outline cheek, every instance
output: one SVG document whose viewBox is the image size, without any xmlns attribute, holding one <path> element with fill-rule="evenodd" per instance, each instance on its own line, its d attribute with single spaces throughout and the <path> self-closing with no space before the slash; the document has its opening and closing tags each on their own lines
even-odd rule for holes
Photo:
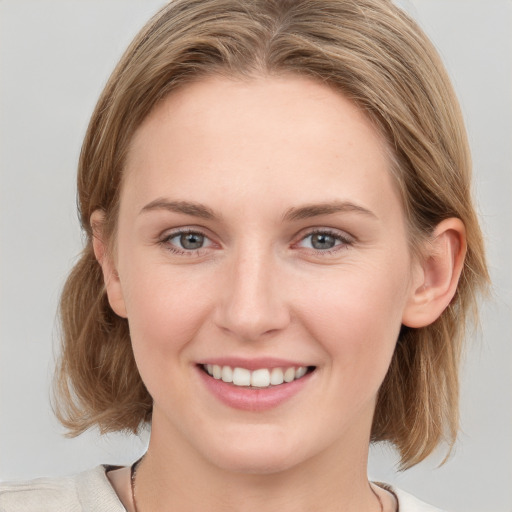
<svg viewBox="0 0 512 512">
<path fill-rule="evenodd" d="M 131 273 L 124 288 L 131 336 L 137 364 L 141 365 L 163 359 L 172 360 L 185 348 L 190 340 L 192 340 L 207 314 L 207 300 L 200 280 L 181 277 L 180 272 L 165 266 L 146 266 L 137 266 L 131 267 L 142 269 Z"/>
<path fill-rule="evenodd" d="M 178 411 L 187 406 L 186 399 L 188 395 L 186 375 L 192 370 L 187 350 L 204 320 L 206 307 L 199 289 L 190 280 L 180 279 L 179 272 L 170 272 L 170 268 L 160 268 L 132 274 L 126 288 L 128 321 L 135 360 L 142 380 L 156 404 L 167 404 L 168 409 Z"/>
<path fill-rule="evenodd" d="M 303 302 L 302 306 L 304 322 L 310 332 L 322 345 L 324 349 L 331 357 L 332 365 L 348 373 L 357 375 L 378 373 L 383 378 L 392 356 L 401 325 L 402 314 L 406 299 L 407 284 L 405 278 L 391 266 L 386 273 L 383 269 L 367 266 L 347 269 L 316 285 L 317 293 L 309 294 L 308 300 Z"/>
</svg>

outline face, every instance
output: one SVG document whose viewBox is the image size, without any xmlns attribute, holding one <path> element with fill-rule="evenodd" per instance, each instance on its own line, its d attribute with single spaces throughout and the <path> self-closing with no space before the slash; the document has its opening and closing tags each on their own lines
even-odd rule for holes
<svg viewBox="0 0 512 512">
<path fill-rule="evenodd" d="M 383 141 L 366 117 L 339 93 L 306 78 L 289 76 L 238 81 L 211 77 L 172 94 L 151 113 L 134 136 L 127 161 L 120 207 L 116 251 L 112 264 L 118 274 L 106 283 L 113 310 L 128 318 L 135 357 L 142 377 L 154 401 L 153 434 L 177 442 L 200 460 L 230 470 L 254 472 L 278 471 L 327 454 L 366 453 L 377 392 L 387 371 L 402 321 L 415 286 L 415 266 L 409 252 L 404 213 L 390 173 L 390 164 Z"/>
</svg>

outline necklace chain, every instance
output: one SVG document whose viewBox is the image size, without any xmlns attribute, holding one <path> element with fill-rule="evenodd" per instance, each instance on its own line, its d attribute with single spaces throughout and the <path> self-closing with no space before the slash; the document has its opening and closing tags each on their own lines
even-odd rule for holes
<svg viewBox="0 0 512 512">
<path fill-rule="evenodd" d="M 143 458 L 142 457 L 132 464 L 131 469 L 131 490 L 132 500 L 134 512 L 138 512 L 135 489 L 136 477 L 137 470 Z M 374 489 L 370 483 L 370 489 L 377 499 L 379 503 L 380 508 L 380 512 L 384 512 L 383 502 L 380 496 Z"/>
<path fill-rule="evenodd" d="M 134 462 L 131 467 L 131 490 L 132 500 L 134 511 L 134 512 L 138 512 L 135 494 L 135 488 L 136 474 L 138 467 L 141 462 L 143 458 L 142 456 L 141 458 Z"/>
</svg>

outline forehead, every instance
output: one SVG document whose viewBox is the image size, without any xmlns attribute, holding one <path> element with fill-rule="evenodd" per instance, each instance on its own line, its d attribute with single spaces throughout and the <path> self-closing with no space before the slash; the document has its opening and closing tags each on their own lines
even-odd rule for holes
<svg viewBox="0 0 512 512">
<path fill-rule="evenodd" d="M 162 195 L 161 191 L 190 196 L 199 201 L 211 199 L 213 187 L 235 196 L 242 202 L 261 195 L 275 194 L 277 202 L 306 199 L 310 202 L 345 199 L 344 194 L 357 195 L 360 201 L 379 202 L 386 199 L 397 199 L 391 177 L 387 145 L 367 117 L 338 91 L 311 79 L 293 76 L 263 77 L 243 81 L 218 77 L 211 77 L 189 85 L 172 93 L 153 110 L 134 135 L 126 163 L 125 189 L 131 189 L 130 197 L 142 207 L 142 203 Z M 390 189 L 392 197 L 382 196 L 383 186 Z"/>
</svg>

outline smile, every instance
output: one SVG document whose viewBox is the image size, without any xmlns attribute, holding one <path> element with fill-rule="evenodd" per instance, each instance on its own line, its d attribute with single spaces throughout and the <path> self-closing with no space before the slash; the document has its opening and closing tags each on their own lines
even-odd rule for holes
<svg viewBox="0 0 512 512">
<path fill-rule="evenodd" d="M 240 367 L 223 366 L 210 364 L 205 364 L 201 366 L 206 373 L 215 379 L 240 387 L 265 388 L 277 386 L 300 379 L 315 368 L 313 367 L 300 366 L 298 367 L 290 367 L 263 368 L 252 370 L 246 368 Z"/>
</svg>

